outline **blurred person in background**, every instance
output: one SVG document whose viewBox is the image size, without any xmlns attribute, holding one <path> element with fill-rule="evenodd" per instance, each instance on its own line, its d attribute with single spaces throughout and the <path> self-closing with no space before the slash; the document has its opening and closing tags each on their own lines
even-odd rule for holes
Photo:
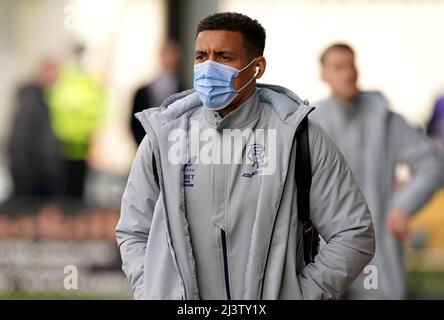
<svg viewBox="0 0 444 320">
<path fill-rule="evenodd" d="M 56 62 L 50 59 L 44 59 L 38 69 L 36 77 L 30 83 L 26 84 L 19 89 L 16 98 L 16 108 L 9 143 L 10 167 L 14 190 L 14 196 L 42 197 L 47 198 L 64 194 L 63 169 L 61 159 L 58 153 L 57 140 L 52 131 L 50 115 L 46 97 L 48 89 L 57 79 L 59 72 L 59 68 Z"/>
<path fill-rule="evenodd" d="M 86 161 L 92 137 L 103 120 L 105 109 L 105 94 L 102 86 L 85 71 L 82 65 L 85 49 L 82 45 L 76 45 L 73 49 L 73 59 L 62 66 L 59 78 L 53 85 L 50 91 L 48 100 L 51 112 L 51 119 L 54 132 L 59 142 L 59 149 L 64 162 L 66 182 L 66 196 L 70 197 L 79 198 L 83 196 L 84 180 L 87 169 L 87 163 Z"/>
<path fill-rule="evenodd" d="M 405 297 L 405 276 L 402 241 L 408 236 L 409 222 L 413 214 L 419 210 L 443 184 L 443 168 L 436 149 L 425 135 L 408 125 L 401 116 L 390 111 L 387 100 L 380 92 L 365 92 L 358 89 L 358 72 L 355 65 L 355 53 L 349 45 L 338 43 L 330 46 L 321 55 L 322 78 L 332 90 L 330 97 L 314 105 L 317 109 L 309 116 L 318 122 L 337 145 L 346 158 L 370 208 L 375 226 L 376 240 L 376 253 L 371 265 L 377 268 L 376 286 L 365 286 L 365 278 L 370 275 L 370 271 L 361 274 L 354 282 L 344 297 L 352 299 L 401 299 Z M 402 162 L 408 165 L 412 173 L 412 179 L 400 191 L 395 193 L 395 165 Z"/>
<path fill-rule="evenodd" d="M 160 59 L 161 69 L 159 74 L 154 81 L 137 89 L 133 99 L 131 118 L 131 131 L 137 145 L 139 145 L 145 135 L 145 131 L 137 119 L 132 115 L 147 108 L 154 107 L 159 107 L 166 98 L 173 94 L 184 90 L 179 74 L 181 58 L 181 49 L 178 43 L 172 40 L 168 40 L 162 47 L 160 53 Z"/>
<path fill-rule="evenodd" d="M 444 96 L 441 96 L 436 100 L 433 111 L 432 116 L 429 121 L 427 125 L 427 133 L 437 144 L 440 149 L 444 161 Z"/>
<path fill-rule="evenodd" d="M 374 235 L 370 213 L 345 161 L 338 150 L 320 127 L 306 118 L 312 109 L 294 93 L 284 87 L 255 83 L 265 73 L 266 63 L 264 52 L 266 34 L 259 22 L 241 14 L 225 12 L 208 16 L 198 24 L 195 40 L 194 65 L 194 89 L 171 96 L 158 108 L 146 109 L 136 115 L 147 132 L 137 151 L 122 200 L 121 216 L 115 231 L 123 262 L 122 266 L 137 299 L 337 299 L 371 259 L 374 251 Z M 296 187 L 296 165 L 302 163 L 296 160 L 295 134 L 302 127 L 309 137 L 310 167 L 305 172 L 312 180 L 307 210 L 317 230 L 329 241 L 312 262 L 304 259 L 303 236 L 302 208 L 296 204 L 296 194 L 303 190 Z M 229 159 L 222 164 L 218 158 L 208 163 L 198 160 L 210 145 L 218 148 L 217 138 L 228 132 L 236 132 L 268 133 L 267 142 L 252 136 L 241 138 L 241 161 Z M 178 131 L 187 139 L 182 161 L 176 162 L 169 157 L 176 146 L 170 139 L 170 134 Z M 200 155 L 194 156 L 186 152 L 210 131 L 212 142 L 197 147 Z M 253 154 L 260 158 L 266 148 L 268 165 L 256 159 L 254 164 L 243 161 Z M 233 153 L 232 138 L 221 140 L 224 155 Z"/>
</svg>

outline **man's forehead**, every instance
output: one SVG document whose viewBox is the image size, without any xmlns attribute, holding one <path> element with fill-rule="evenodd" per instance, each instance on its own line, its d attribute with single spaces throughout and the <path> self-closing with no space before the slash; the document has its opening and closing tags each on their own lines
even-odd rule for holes
<svg viewBox="0 0 444 320">
<path fill-rule="evenodd" d="M 338 49 L 337 48 L 330 50 L 325 56 L 324 62 L 324 66 L 329 65 L 333 65 L 345 63 L 354 63 L 354 54 L 348 50 Z"/>
<path fill-rule="evenodd" d="M 326 59 L 330 57 L 331 58 L 348 58 L 346 59 L 354 58 L 354 54 L 350 51 L 345 49 L 339 48 L 333 48 L 335 49 L 331 49 L 326 55 Z"/>
<path fill-rule="evenodd" d="M 195 43 L 195 47 L 196 51 L 200 51 L 213 50 L 221 51 L 230 49 L 233 50 L 241 50 L 244 46 L 242 33 L 236 31 L 220 30 L 206 30 L 198 33 Z"/>
</svg>

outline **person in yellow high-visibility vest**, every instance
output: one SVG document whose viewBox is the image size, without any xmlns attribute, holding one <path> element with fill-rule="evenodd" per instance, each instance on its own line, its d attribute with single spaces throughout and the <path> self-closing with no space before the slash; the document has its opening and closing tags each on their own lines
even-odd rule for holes
<svg viewBox="0 0 444 320">
<path fill-rule="evenodd" d="M 105 94 L 100 84 L 93 80 L 81 67 L 79 63 L 69 63 L 62 67 L 61 73 L 59 79 L 52 87 L 47 97 L 50 112 L 53 131 L 60 143 L 60 151 L 67 167 L 67 187 L 69 196 L 81 196 L 83 188 L 83 180 L 86 170 L 86 160 L 89 146 L 92 136 L 98 127 L 104 115 L 105 103 Z"/>
</svg>

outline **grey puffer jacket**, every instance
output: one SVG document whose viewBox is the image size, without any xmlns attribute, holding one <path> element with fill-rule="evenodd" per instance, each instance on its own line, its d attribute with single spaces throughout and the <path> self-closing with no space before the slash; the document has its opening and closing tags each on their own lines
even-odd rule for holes
<svg viewBox="0 0 444 320">
<path fill-rule="evenodd" d="M 274 174 L 263 176 L 252 234 L 246 232 L 244 242 L 248 251 L 248 259 L 243 286 L 243 299 L 338 299 L 373 256 L 375 248 L 373 226 L 370 213 L 362 195 L 342 155 L 321 128 L 309 120 L 309 134 L 312 170 L 312 184 L 310 196 L 312 221 L 326 243 L 312 264 L 304 265 L 302 247 L 302 225 L 298 219 L 296 200 L 295 167 L 297 163 L 294 136 L 300 122 L 313 109 L 290 91 L 279 86 L 257 85 L 257 91 L 260 101 L 265 104 L 263 116 L 268 117 L 268 128 L 276 129 L 278 159 Z M 183 165 L 170 163 L 167 158 L 169 146 L 168 135 L 171 130 L 188 126 L 188 115 L 196 108 L 202 107 L 198 94 L 191 90 L 169 97 L 160 108 L 150 108 L 136 115 L 148 133 L 137 152 L 122 201 L 121 217 L 116 228 L 116 235 L 122 258 L 124 271 L 131 285 L 136 299 L 199 299 L 195 259 L 186 215 L 183 181 Z M 155 180 L 152 164 L 153 154 L 156 161 L 159 187 Z M 246 194 L 244 201 L 249 201 Z"/>
</svg>

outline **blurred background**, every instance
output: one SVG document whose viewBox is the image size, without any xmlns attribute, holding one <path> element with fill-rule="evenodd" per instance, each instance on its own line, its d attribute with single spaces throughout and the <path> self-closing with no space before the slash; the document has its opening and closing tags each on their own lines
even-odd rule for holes
<svg viewBox="0 0 444 320">
<path fill-rule="evenodd" d="M 266 49 L 267 71 L 261 81 L 286 86 L 305 99 L 316 101 L 328 95 L 328 89 L 320 80 L 319 56 L 322 49 L 334 42 L 347 42 L 356 49 L 360 88 L 368 90 L 380 90 L 390 99 L 391 108 L 420 130 L 426 131 L 438 98 L 444 95 L 444 1 L 434 0 L 194 0 L 0 0 L 0 298 L 53 298 L 130 299 L 132 295 L 122 271 L 113 229 L 119 217 L 120 200 L 135 151 L 143 133 L 132 117 L 133 113 L 146 107 L 158 106 L 167 95 L 192 87 L 194 36 L 198 21 L 212 13 L 223 11 L 236 11 L 257 19 L 267 31 Z M 440 191 L 414 218 L 410 238 L 406 241 L 409 299 L 444 299 L 444 191 Z M 409 179 L 408 170 L 400 165 L 398 181 Z M 78 286 L 66 284 L 76 275 L 66 266 L 74 266 L 78 276 Z M 444 138 L 434 135 L 437 146 Z"/>
</svg>

